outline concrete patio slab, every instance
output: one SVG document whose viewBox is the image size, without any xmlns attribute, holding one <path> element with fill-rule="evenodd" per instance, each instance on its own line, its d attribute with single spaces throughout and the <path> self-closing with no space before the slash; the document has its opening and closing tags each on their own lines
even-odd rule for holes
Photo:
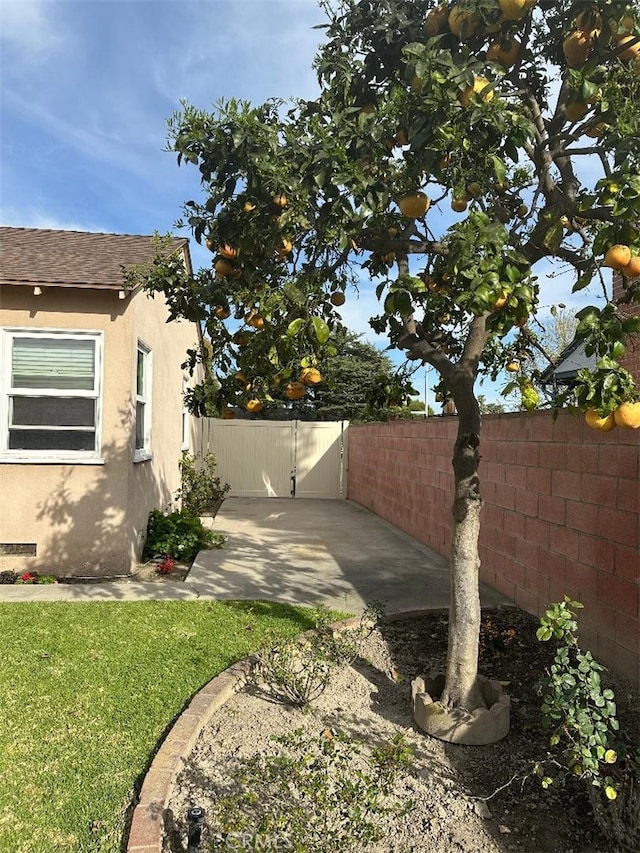
<svg viewBox="0 0 640 853">
<path fill-rule="evenodd" d="M 446 559 L 358 505 L 349 501 L 278 498 L 227 498 L 210 526 L 227 537 L 224 549 L 200 552 L 184 582 L 115 582 L 44 585 L 0 585 L 0 601 L 103 601 L 212 599 L 235 600 L 265 600 L 306 605 L 324 605 L 358 615 L 370 604 L 378 602 L 387 610 L 422 608 L 447 608 L 449 603 L 449 577 Z M 481 603 L 485 606 L 513 604 L 503 595 L 481 586 Z"/>
</svg>

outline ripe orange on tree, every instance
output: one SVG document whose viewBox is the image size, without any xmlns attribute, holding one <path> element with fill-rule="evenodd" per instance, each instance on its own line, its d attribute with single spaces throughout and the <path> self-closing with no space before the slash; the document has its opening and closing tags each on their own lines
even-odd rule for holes
<svg viewBox="0 0 640 853">
<path fill-rule="evenodd" d="M 241 272 L 228 260 L 224 258 L 219 258 L 214 265 L 214 270 L 219 277 L 237 277 Z"/>
<path fill-rule="evenodd" d="M 599 431 L 609 431 L 615 428 L 616 424 L 613 413 L 602 416 L 598 410 L 594 408 L 587 410 L 585 416 L 585 420 L 588 426 Z"/>
<path fill-rule="evenodd" d="M 490 85 L 490 81 L 485 77 L 481 75 L 474 76 L 473 86 L 469 86 L 463 91 L 459 95 L 458 99 L 462 106 L 466 107 L 470 105 L 472 98 L 475 94 L 479 94 L 485 90 L 482 99 L 483 103 L 487 104 L 491 102 L 495 95 L 493 88 L 485 88 Z"/>
<path fill-rule="evenodd" d="M 230 310 L 224 306 L 216 306 L 214 313 L 217 318 L 223 320 L 228 318 L 231 314 Z"/>
<path fill-rule="evenodd" d="M 528 10 L 527 0 L 498 0 L 500 8 L 505 19 L 510 20 L 517 20 L 523 17 Z"/>
<path fill-rule="evenodd" d="M 306 392 L 306 387 L 303 382 L 297 381 L 292 382 L 288 383 L 285 389 L 285 394 L 289 399 L 294 400 L 300 399 L 305 396 Z"/>
<path fill-rule="evenodd" d="M 315 385 L 322 382 L 322 376 L 319 370 L 313 367 L 307 367 L 302 369 L 299 377 L 300 381 L 307 385 Z"/>
<path fill-rule="evenodd" d="M 632 257 L 628 264 L 625 265 L 621 270 L 624 275 L 629 278 L 634 278 L 640 276 L 640 255 L 636 256 L 637 257 Z"/>
<path fill-rule="evenodd" d="M 459 38 L 463 40 L 472 36 L 481 24 L 481 19 L 478 14 L 462 8 L 455 3 L 451 8 L 448 18 L 448 23 L 450 31 Z"/>
<path fill-rule="evenodd" d="M 614 410 L 613 415 L 616 425 L 623 428 L 630 429 L 636 429 L 640 428 L 640 401 L 635 402 L 623 402 Z"/>
<path fill-rule="evenodd" d="M 345 295 L 340 291 L 336 291 L 331 294 L 330 299 L 331 302 L 334 306 L 339 307 L 345 303 L 346 299 Z"/>
<path fill-rule="evenodd" d="M 420 191 L 407 194 L 398 201 L 398 205 L 403 215 L 409 218 L 420 218 L 426 214 L 430 206 L 430 200 L 424 192 Z"/>
<path fill-rule="evenodd" d="M 622 244 L 615 244 L 609 248 L 605 254 L 603 262 L 605 266 L 609 267 L 615 270 L 620 270 L 628 265 L 631 260 L 631 251 L 628 245 Z"/>
<path fill-rule="evenodd" d="M 260 412 L 263 408 L 263 403 L 259 399 L 255 398 L 254 399 L 250 399 L 247 403 L 245 408 L 252 413 L 256 413 Z"/>
<path fill-rule="evenodd" d="M 566 37 L 563 43 L 563 52 L 569 68 L 578 68 L 585 64 L 591 52 L 592 46 L 592 40 L 589 34 L 581 30 L 576 30 Z"/>
<path fill-rule="evenodd" d="M 498 41 L 493 42 L 489 47 L 487 51 L 487 60 L 497 62 L 506 69 L 513 67 L 517 62 L 520 55 L 521 45 L 516 39 L 512 39 L 506 48 Z"/>
</svg>

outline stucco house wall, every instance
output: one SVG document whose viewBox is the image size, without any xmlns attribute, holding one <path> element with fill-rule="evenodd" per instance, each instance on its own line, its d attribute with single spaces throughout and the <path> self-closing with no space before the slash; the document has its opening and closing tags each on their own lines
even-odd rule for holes
<svg viewBox="0 0 640 853">
<path fill-rule="evenodd" d="M 179 485 L 179 459 L 183 447 L 183 372 L 180 366 L 187 350 L 198 341 L 194 324 L 178 321 L 167 324 L 168 311 L 162 297 L 149 298 L 144 292 L 85 286 L 46 286 L 38 287 L 1 283 L 0 288 L 0 335 L 15 330 L 59 330 L 97 332 L 102 339 L 99 451 L 96 458 L 61 462 L 51 459 L 17 461 L 3 447 L 0 451 L 0 487 L 3 497 L 0 513 L 0 570 L 49 572 L 57 575 L 102 576 L 129 572 L 140 556 L 150 509 L 172 507 L 172 497 Z M 139 342 L 149 351 L 151 360 L 151 392 L 146 405 L 150 413 L 149 453 L 135 451 L 136 385 Z M 9 416 L 7 400 L 0 408 L 3 420 Z"/>
</svg>

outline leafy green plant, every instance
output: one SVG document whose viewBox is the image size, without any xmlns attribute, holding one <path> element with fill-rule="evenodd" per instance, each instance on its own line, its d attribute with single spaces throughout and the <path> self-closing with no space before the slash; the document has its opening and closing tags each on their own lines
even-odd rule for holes
<svg viewBox="0 0 640 853">
<path fill-rule="evenodd" d="M 202 516 L 215 509 L 224 498 L 230 489 L 230 485 L 222 482 L 215 473 L 216 465 L 216 457 L 212 454 L 207 454 L 200 458 L 184 451 L 179 465 L 181 473 L 181 486 L 175 494 L 175 499 L 181 501 L 182 509 L 194 516 Z"/>
<path fill-rule="evenodd" d="M 147 537 L 143 552 L 143 559 L 151 559 L 155 557 L 168 557 L 185 562 L 191 562 L 200 550 L 221 548 L 225 541 L 223 536 L 205 528 L 199 518 L 183 510 L 165 514 L 158 510 L 153 510 L 149 516 L 147 528 Z"/>
<path fill-rule="evenodd" d="M 578 646 L 578 626 L 572 608 L 582 608 L 582 604 L 565 597 L 564 601 L 550 605 L 540 622 L 536 637 L 543 642 L 554 639 L 560 642 L 554 660 L 545 677 L 538 682 L 537 691 L 543 697 L 542 712 L 545 723 L 552 728 L 550 744 L 559 750 L 543 765 L 539 763 L 535 769 L 542 778 L 542 787 L 548 787 L 554 782 L 553 771 L 559 769 L 562 779 L 571 774 L 587 783 L 587 791 L 596 823 L 612 844 L 631 850 L 640 849 L 640 750 L 627 735 L 620 733 L 614 694 L 610 688 L 603 688 L 601 674 L 605 669 Z"/>
<path fill-rule="evenodd" d="M 238 775 L 240 782 L 239 791 L 216 798 L 216 812 L 208 818 L 211 825 L 217 824 L 209 850 L 219 849 L 222 842 L 228 850 L 290 850 L 299 853 L 328 853 L 348 849 L 349 845 L 367 846 L 385 836 L 384 817 L 390 814 L 406 814 L 412 807 L 412 801 L 402 802 L 393 795 L 392 786 L 399 773 L 409 766 L 412 753 L 401 735 L 369 753 L 363 743 L 331 729 L 310 737 L 298 729 L 292 733 L 275 739 L 277 746 L 275 754 L 259 754 L 243 761 Z"/>
<path fill-rule="evenodd" d="M 563 750 L 556 765 L 591 783 L 594 787 L 603 787 L 605 795 L 612 800 L 617 796 L 615 781 L 608 771 L 617 760 L 617 751 L 611 747 L 611 737 L 619 728 L 613 690 L 603 687 L 600 673 L 605 670 L 592 656 L 589 651 L 583 652 L 578 645 L 578 626 L 572 608 L 582 608 L 582 604 L 565 597 L 564 601 L 550 605 L 540 622 L 537 636 L 540 641 L 559 640 L 554 660 L 545 677 L 538 682 L 537 691 L 543 698 L 542 713 L 545 724 L 552 729 L 550 744 Z M 543 787 L 548 787 L 554 780 L 545 774 L 542 779 Z"/>
<path fill-rule="evenodd" d="M 18 573 L 13 571 L 8 570 L 0 572 L 0 584 L 15 584 L 18 578 Z"/>
<path fill-rule="evenodd" d="M 321 606 L 315 610 L 315 629 L 289 641 L 265 646 L 257 655 L 253 669 L 253 678 L 257 683 L 265 685 L 274 696 L 297 707 L 306 707 L 323 693 L 335 668 L 342 664 L 351 662 L 357 657 L 362 640 L 370 633 L 374 624 L 370 617 L 370 611 L 366 611 L 358 627 L 354 629 L 336 630 L 330 624 L 331 612 Z"/>
</svg>

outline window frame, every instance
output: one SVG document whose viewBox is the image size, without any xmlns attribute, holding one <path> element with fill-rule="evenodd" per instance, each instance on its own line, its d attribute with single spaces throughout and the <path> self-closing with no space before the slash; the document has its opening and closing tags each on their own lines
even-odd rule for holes
<svg viewBox="0 0 640 853">
<path fill-rule="evenodd" d="M 104 332 L 99 330 L 66 329 L 43 327 L 0 327 L 0 463 L 83 464 L 102 464 L 101 451 L 104 382 Z M 94 446 L 92 450 L 20 449 L 9 449 L 11 427 L 12 401 L 15 397 L 85 398 L 94 400 Z M 16 388 L 12 387 L 13 361 L 13 343 L 16 339 L 83 340 L 91 340 L 94 344 L 94 380 L 92 389 Z M 51 426 L 51 431 L 55 431 L 55 426 Z"/>
<path fill-rule="evenodd" d="M 141 340 L 137 340 L 134 362 L 134 383 L 133 387 L 134 395 L 134 422 L 133 437 L 134 449 L 133 462 L 143 462 L 152 459 L 152 429 L 153 365 L 152 350 Z M 137 447 L 138 437 L 138 405 L 143 405 L 143 424 L 144 430 L 142 447 Z M 143 375 L 142 394 L 140 394 L 138 386 L 138 360 L 142 353 Z"/>
</svg>

